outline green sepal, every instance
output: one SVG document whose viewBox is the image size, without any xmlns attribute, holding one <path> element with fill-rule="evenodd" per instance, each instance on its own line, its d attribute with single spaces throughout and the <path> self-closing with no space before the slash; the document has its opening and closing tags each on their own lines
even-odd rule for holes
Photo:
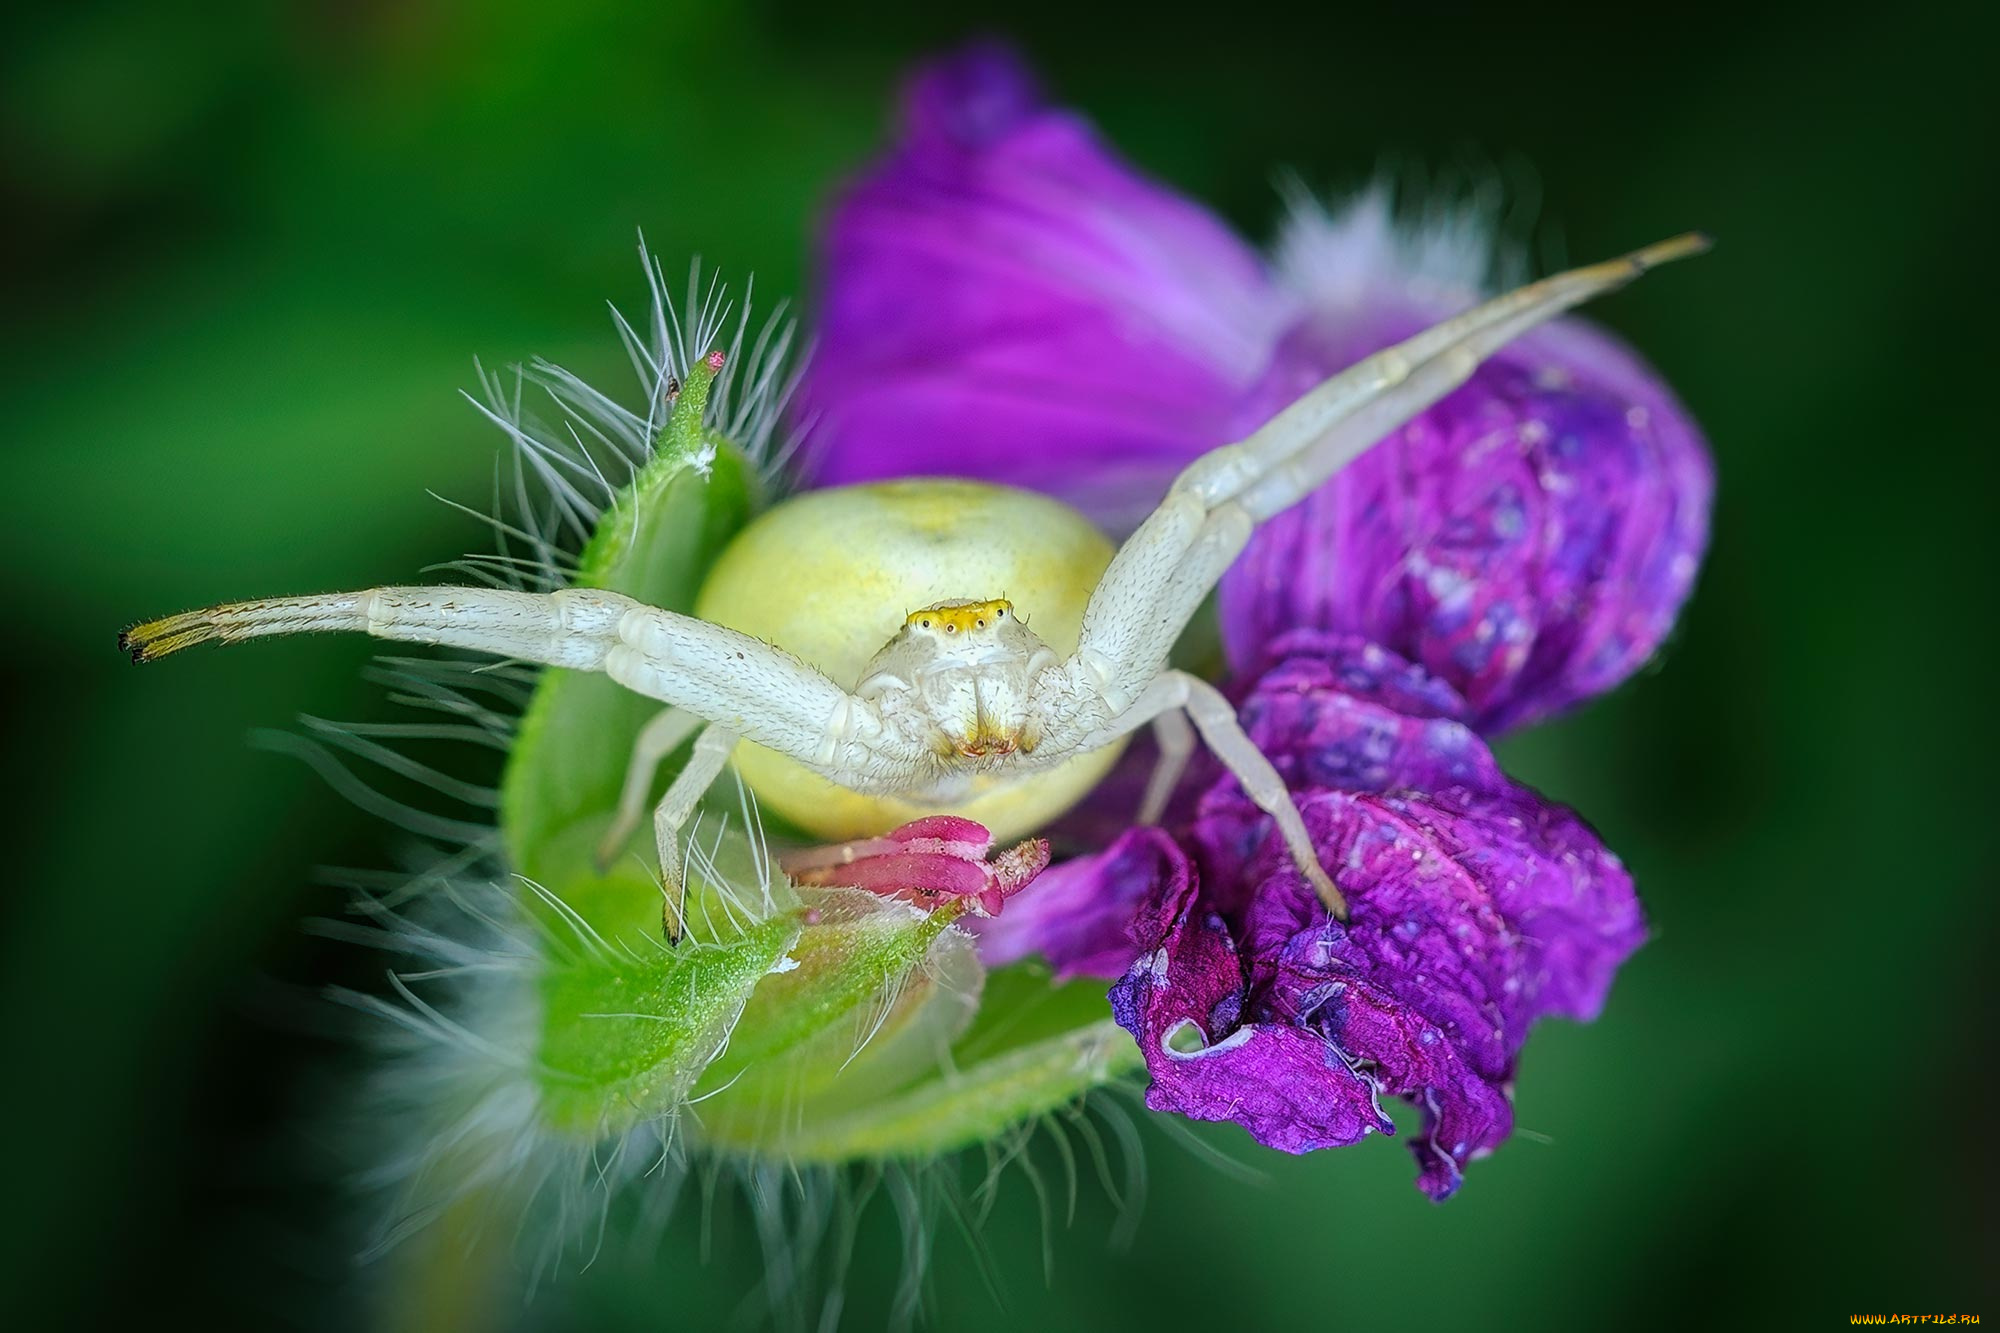
<svg viewBox="0 0 2000 1333">
<path fill-rule="evenodd" d="M 795 944 L 802 923 L 796 911 L 779 912 L 718 943 L 659 944 L 651 955 L 587 956 L 545 972 L 542 987 L 544 1018 L 538 1070 L 544 1117 L 553 1128 L 588 1135 L 614 1133 L 677 1109 L 731 1033 L 748 998 Z"/>
<path fill-rule="evenodd" d="M 542 1021 L 534 1071 L 550 1127 L 587 1136 L 616 1130 L 676 1109 L 728 1035 L 757 983 L 782 961 L 802 926 L 790 891 L 780 886 L 777 900 L 744 904 L 696 871 L 689 878 L 687 911 L 706 928 L 676 949 L 663 939 L 660 891 L 648 859 L 629 855 L 600 872 L 594 862 L 597 844 L 616 807 L 637 732 L 661 707 L 594 672 L 544 671 L 517 731 L 501 786 L 500 823 L 509 864 L 527 882 L 523 898 L 543 934 Z M 704 360 L 688 374 L 647 463 L 601 517 L 579 560 L 574 586 L 613 590 L 665 609 L 687 613 L 714 558 L 750 517 L 757 502 L 755 470 L 740 450 L 704 427 L 702 417 L 716 371 Z M 756 884 L 754 862 L 740 828 L 718 850 L 718 874 L 731 885 Z M 671 757 L 656 780 L 656 791 L 679 766 Z M 633 844 L 650 846 L 649 822 Z"/>
<path fill-rule="evenodd" d="M 544 672 L 520 723 L 502 782 L 499 818 L 511 867 L 570 898 L 583 893 L 593 900 L 615 900 L 622 877 L 598 876 L 594 864 L 595 837 L 615 810 L 637 732 L 662 707 L 596 673 L 551 669 Z M 702 361 L 691 372 L 660 436 L 654 456 L 602 517 L 579 560 L 575 586 L 613 590 L 666 610 L 688 613 L 715 557 L 749 519 L 758 500 L 755 470 L 739 449 L 699 425 L 715 372 Z M 677 758 L 663 765 L 655 790 L 678 769 Z M 572 902 L 593 923 L 594 909 Z"/>
<path fill-rule="evenodd" d="M 808 1106 L 813 1115 L 825 1114 L 850 1098 L 908 1081 L 935 1068 L 938 1057 L 965 1028 L 976 1009 L 983 977 L 970 936 L 951 927 L 959 912 L 954 905 L 927 912 L 859 890 L 801 890 L 811 921 L 791 953 L 798 966 L 765 981 L 747 1006 L 729 1048 L 711 1067 L 700 1084 L 704 1125 L 728 1123 L 738 1137 L 754 1137 L 753 1125 Z"/>
<path fill-rule="evenodd" d="M 928 1158 L 985 1141 L 1015 1126 L 1071 1104 L 1090 1091 L 1136 1071 L 1144 1066 L 1135 1042 L 1108 1015 L 1103 982 L 1085 980 L 1056 985 L 1042 964 L 1016 964 L 989 975 L 974 1023 L 951 1048 L 948 1062 L 932 1058 L 924 1075 L 896 1086 L 849 1070 L 841 1098 L 821 1095 L 804 1114 L 733 1118 L 704 1115 L 701 1138 L 724 1149 L 814 1163 L 893 1158 Z"/>
</svg>

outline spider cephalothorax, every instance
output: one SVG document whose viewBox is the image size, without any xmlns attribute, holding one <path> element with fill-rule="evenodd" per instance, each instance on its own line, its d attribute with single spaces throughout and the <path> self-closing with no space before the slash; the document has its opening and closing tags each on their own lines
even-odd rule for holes
<svg viewBox="0 0 2000 1333">
<path fill-rule="evenodd" d="M 1041 742 L 1041 727 L 1033 711 L 1032 688 L 1038 672 L 1058 661 L 1055 652 L 1025 624 L 1008 600 L 944 600 L 910 613 L 901 631 L 870 662 L 854 691 L 858 697 L 876 701 L 891 724 L 927 726 L 934 749 L 947 761 L 987 759 L 989 768 L 1012 754 L 1031 755 Z"/>
<path fill-rule="evenodd" d="M 1346 902 L 1320 863 L 1283 779 L 1242 730 L 1229 703 L 1206 681 L 1165 667 L 1170 648 L 1259 524 L 1298 502 L 1371 445 L 1466 381 L 1482 360 L 1530 328 L 1663 262 L 1705 249 L 1704 238 L 1689 235 L 1508 293 L 1371 357 L 1319 385 L 1246 438 L 1197 458 L 1119 550 L 1089 594 L 1073 651 L 1060 653 L 1027 626 L 1035 611 L 961 587 L 917 610 L 854 679 L 836 679 L 783 647 L 720 623 L 665 611 L 610 591 L 570 587 L 546 595 L 490 588 L 406 587 L 228 604 L 138 625 L 120 638 L 136 660 L 147 661 L 199 642 L 321 630 L 355 630 L 390 639 L 447 644 L 560 667 L 594 671 L 669 706 L 640 732 L 621 810 L 599 853 L 615 856 L 640 818 L 658 762 L 693 736 L 694 752 L 654 811 L 669 938 L 681 935 L 679 832 L 741 741 L 754 742 L 853 792 L 899 795 L 942 812 L 970 795 L 978 779 L 1028 784 L 1060 765 L 1109 748 L 1151 723 L 1163 751 L 1140 816 L 1157 820 L 1193 748 L 1188 722 L 1274 823 L 1296 865 L 1335 916 L 1346 917 Z M 963 511 L 937 505 L 923 516 L 930 537 Z M 806 600 L 814 589 L 794 586 L 776 594 Z M 872 540 L 866 530 L 841 535 L 852 543 Z M 908 559 L 926 559 L 921 541 Z"/>
</svg>

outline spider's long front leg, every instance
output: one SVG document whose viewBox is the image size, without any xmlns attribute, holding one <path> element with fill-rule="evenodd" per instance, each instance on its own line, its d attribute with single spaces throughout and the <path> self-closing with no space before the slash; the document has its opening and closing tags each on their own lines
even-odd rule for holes
<svg viewBox="0 0 2000 1333">
<path fill-rule="evenodd" d="M 1580 304 L 1624 286 L 1658 265 L 1706 251 L 1711 242 L 1701 233 L 1688 233 L 1598 264 L 1570 270 L 1506 293 L 1365 359 L 1296 400 L 1240 444 L 1206 454 L 1187 469 L 1175 485 L 1193 484 L 1213 503 L 1234 499 L 1259 523 L 1303 499 L 1374 444 L 1467 381 L 1479 365 L 1522 334 Z"/>
<path fill-rule="evenodd" d="M 604 672 L 620 685 L 734 730 L 749 739 L 815 767 L 851 762 L 897 743 L 871 702 L 851 695 L 802 660 L 754 637 L 605 591 L 572 588 L 546 594 L 469 587 L 384 587 L 362 591 L 225 604 L 134 626 L 119 638 L 136 661 L 151 661 L 195 644 L 310 632 L 356 631 L 384 639 L 451 646 L 553 666 Z"/>
<path fill-rule="evenodd" d="M 1087 606 L 1076 654 L 1044 673 L 1038 699 L 1051 723 L 1046 743 L 1053 752 L 1091 748 L 1091 736 L 1116 726 L 1159 678 L 1173 644 L 1203 599 L 1246 544 L 1256 525 L 1300 501 L 1361 453 L 1465 382 L 1481 362 L 1515 338 L 1578 304 L 1630 282 L 1651 267 L 1706 249 L 1707 239 L 1691 233 L 1635 252 L 1620 259 L 1563 273 L 1496 298 L 1364 360 L 1321 384 L 1240 443 L 1223 446 L 1197 459 L 1181 473 L 1160 505 L 1118 551 Z M 1301 869 L 1338 913 L 1339 897 L 1312 854 L 1289 796 L 1251 787 L 1265 780 L 1235 741 L 1242 736 L 1220 698 L 1190 709 L 1206 740 L 1235 754 L 1230 763 L 1260 806 L 1274 813 Z"/>
<path fill-rule="evenodd" d="M 1100 691 L 1115 717 L 1157 674 L 1187 621 L 1260 523 L 1303 499 L 1347 463 L 1466 381 L 1478 365 L 1516 337 L 1594 296 L 1622 287 L 1652 267 L 1706 249 L 1707 239 L 1690 233 L 1612 261 L 1563 273 L 1503 295 L 1359 362 L 1310 391 L 1240 443 L 1223 446 L 1197 458 L 1176 479 L 1162 503 L 1121 547 L 1088 604 L 1077 653 L 1069 665 L 1081 684 Z"/>
<path fill-rule="evenodd" d="M 642 733 L 620 808 L 642 809 L 656 764 L 702 722 L 713 723 L 656 813 L 670 938 L 679 936 L 681 863 L 676 833 L 740 739 L 748 739 L 801 762 L 835 782 L 888 784 L 923 773 L 931 756 L 919 745 L 885 725 L 877 704 L 846 692 L 805 662 L 754 637 L 605 591 L 569 588 L 548 594 L 465 587 L 385 587 L 352 592 L 226 604 L 142 624 L 121 634 L 120 644 L 138 661 L 151 661 L 195 644 L 306 632 L 355 631 L 390 640 L 448 645 L 559 667 L 603 672 L 619 684 L 684 711 L 657 717 Z M 630 833 L 614 824 L 618 847 Z"/>
</svg>

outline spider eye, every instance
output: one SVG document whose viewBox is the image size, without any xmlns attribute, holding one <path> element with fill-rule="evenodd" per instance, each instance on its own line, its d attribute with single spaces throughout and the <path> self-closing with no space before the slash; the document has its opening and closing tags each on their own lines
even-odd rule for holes
<svg viewBox="0 0 2000 1333">
<path fill-rule="evenodd" d="M 944 626 L 946 634 L 955 634 L 957 628 L 956 624 L 948 623 Z"/>
<path fill-rule="evenodd" d="M 987 623 L 985 619 L 981 618 L 976 620 L 975 627 L 982 629 L 986 627 Z"/>
<path fill-rule="evenodd" d="M 1006 614 L 1006 608 L 1002 607 L 995 609 L 995 619 L 1004 618 Z"/>
<path fill-rule="evenodd" d="M 932 621 L 929 619 L 923 619 L 920 623 L 921 627 L 927 629 L 932 628 Z"/>
</svg>

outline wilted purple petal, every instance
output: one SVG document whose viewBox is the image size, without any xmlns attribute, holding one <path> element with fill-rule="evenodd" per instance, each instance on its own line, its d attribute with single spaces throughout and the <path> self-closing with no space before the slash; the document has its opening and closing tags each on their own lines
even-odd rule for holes
<svg viewBox="0 0 2000 1333">
<path fill-rule="evenodd" d="M 1293 306 L 1268 282 L 1258 257 L 1205 211 L 1131 171 L 1076 116 L 1044 106 L 1029 74 L 1004 48 L 980 45 L 921 68 L 907 91 L 902 139 L 888 160 L 846 192 L 825 228 L 820 337 L 801 392 L 804 411 L 817 415 L 817 481 L 832 484 L 905 475 L 950 474 L 1055 490 L 1102 517 L 1130 517 L 1149 508 L 1176 462 L 1221 440 L 1235 402 L 1258 378 Z"/>
<path fill-rule="evenodd" d="M 1507 1094 L 1515 1058 L 1534 1020 L 1551 1013 L 1587 1020 L 1600 1009 L 1614 972 L 1645 934 L 1628 874 L 1577 817 L 1503 776 L 1480 737 L 1453 715 L 1453 695 L 1395 656 L 1353 640 L 1305 633 L 1287 640 L 1284 660 L 1261 680 L 1240 710 L 1245 728 L 1287 779 L 1320 854 L 1353 906 L 1349 924 L 1331 921 L 1260 811 L 1226 778 L 1206 793 L 1190 842 L 1198 876 L 1164 872 L 1134 930 L 1143 955 L 1119 984 L 1120 1018 L 1142 1041 L 1160 1103 L 1195 1114 L 1232 1105 L 1262 1108 L 1239 1118 L 1262 1142 L 1292 1151 L 1354 1133 L 1353 1102 L 1335 1092 L 1276 1100 L 1260 1080 L 1279 1068 L 1304 1078 L 1295 1046 L 1308 1035 L 1370 1087 L 1421 1106 L 1426 1126 L 1414 1144 L 1423 1189 L 1440 1199 L 1456 1187 L 1464 1163 L 1496 1147 L 1512 1126 Z M 1163 1038 L 1194 1021 L 1214 1052 L 1267 1052 L 1202 1065 L 1168 1049 Z M 1261 1037 L 1274 1026 L 1298 1034 L 1281 1047 Z"/>
<path fill-rule="evenodd" d="M 1700 436 L 1663 384 L 1621 344 L 1575 320 L 1539 329 L 1262 533 L 1222 587 L 1224 640 L 1239 671 L 1264 674 L 1242 709 L 1245 726 L 1286 777 L 1323 859 L 1355 906 L 1350 924 L 1331 921 L 1258 811 L 1227 778 L 1209 787 L 1181 840 L 1145 829 L 1045 875 L 1004 921 L 982 925 L 982 952 L 995 964 L 1039 952 L 1065 976 L 1124 973 L 1111 998 L 1153 1068 L 1152 1106 L 1243 1123 L 1263 1142 L 1297 1152 L 1391 1130 L 1376 1097 L 1401 1095 L 1423 1110 L 1419 1185 L 1440 1199 L 1510 1130 L 1513 1061 L 1540 1015 L 1593 1016 L 1644 929 L 1627 875 L 1584 824 L 1502 775 L 1479 734 L 1543 715 L 1617 684 L 1657 647 L 1689 589 L 1705 540 L 1713 476 Z M 1126 170 L 1077 119 L 1049 108 L 1006 53 L 976 47 L 923 70 L 910 87 L 900 146 L 843 200 L 826 233 L 825 332 L 802 399 L 822 419 L 822 482 L 942 472 L 1054 490 L 1114 525 L 1135 520 L 1188 458 L 1246 433 L 1330 373 L 1473 302 L 1495 277 L 1483 235 L 1462 220 L 1410 233 L 1377 195 L 1335 219 L 1302 215 L 1286 240 L 1279 282 L 1208 215 Z"/>
<path fill-rule="evenodd" d="M 1220 915 L 1202 908 L 1194 874 L 1185 854 L 1169 842 L 1170 853 L 1152 861 L 1157 874 L 1154 896 L 1134 928 L 1147 951 L 1110 990 L 1114 1017 L 1138 1039 L 1155 1078 L 1146 1095 L 1149 1107 L 1204 1120 L 1235 1120 L 1268 1146 L 1295 1153 L 1350 1144 L 1373 1132 L 1394 1133 L 1394 1125 L 1377 1103 L 1374 1083 L 1353 1070 L 1339 1049 L 1321 1036 L 1288 1021 L 1260 1022 L 1246 1010 L 1245 962 Z"/>
</svg>

